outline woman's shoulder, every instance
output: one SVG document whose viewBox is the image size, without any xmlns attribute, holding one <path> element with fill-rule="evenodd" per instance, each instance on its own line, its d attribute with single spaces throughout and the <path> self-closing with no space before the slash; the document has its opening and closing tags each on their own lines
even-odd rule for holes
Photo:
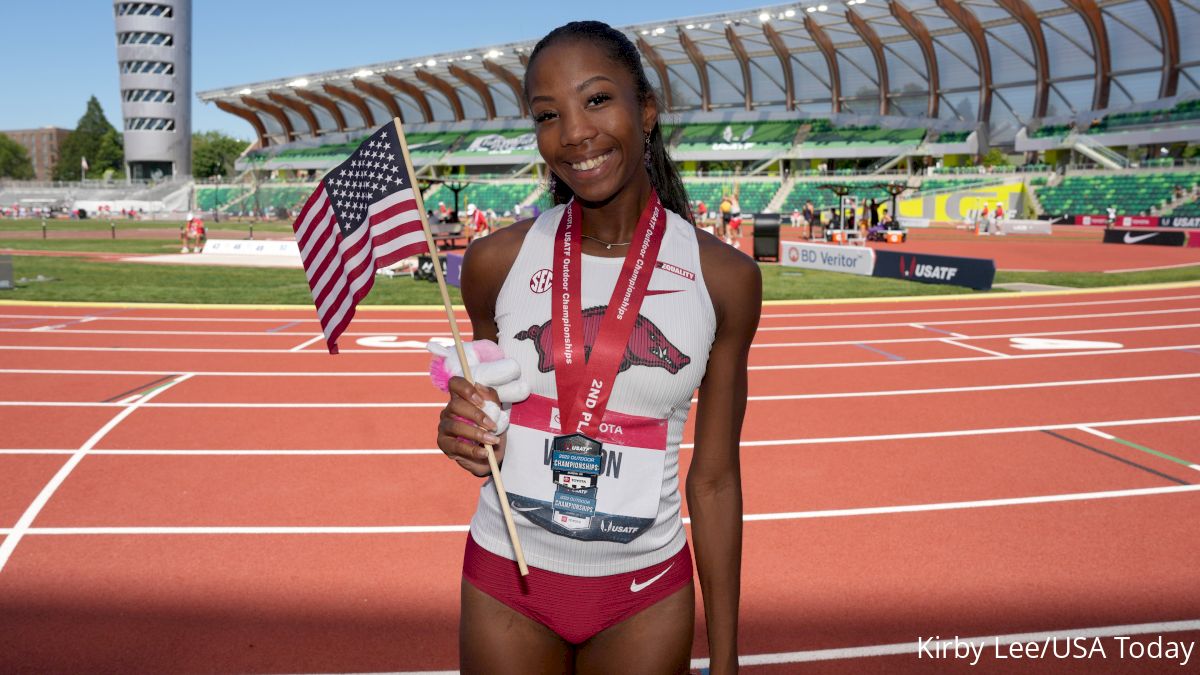
<svg viewBox="0 0 1200 675">
<path fill-rule="evenodd" d="M 758 264 L 748 255 L 706 231 L 696 228 L 695 232 L 698 246 L 701 267 L 704 275 L 706 287 L 713 302 L 718 320 L 749 300 L 761 299 L 762 278 Z"/>
</svg>

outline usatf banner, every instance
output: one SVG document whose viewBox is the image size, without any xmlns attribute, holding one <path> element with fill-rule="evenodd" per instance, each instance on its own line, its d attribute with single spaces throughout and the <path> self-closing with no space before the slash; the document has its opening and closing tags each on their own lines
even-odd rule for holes
<svg viewBox="0 0 1200 675">
<path fill-rule="evenodd" d="M 1184 229 L 1200 229 L 1200 216 L 1166 216 L 1159 218 L 1159 226 Z"/>
<path fill-rule="evenodd" d="M 916 281 L 927 283 L 957 285 L 979 290 L 990 289 L 994 280 L 996 270 L 994 261 L 989 259 L 944 256 L 915 253 L 900 253 L 882 250 L 876 250 L 873 276 Z"/>
</svg>

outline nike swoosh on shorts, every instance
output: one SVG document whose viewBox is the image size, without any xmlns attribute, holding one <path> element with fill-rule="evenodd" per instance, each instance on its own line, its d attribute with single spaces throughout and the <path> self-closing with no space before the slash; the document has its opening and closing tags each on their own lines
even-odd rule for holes
<svg viewBox="0 0 1200 675">
<path fill-rule="evenodd" d="M 674 563 L 673 563 L 657 575 L 642 583 L 638 583 L 635 578 L 631 580 L 630 589 L 631 592 L 635 593 L 639 592 L 654 583 L 667 573 L 672 568 Z"/>
</svg>

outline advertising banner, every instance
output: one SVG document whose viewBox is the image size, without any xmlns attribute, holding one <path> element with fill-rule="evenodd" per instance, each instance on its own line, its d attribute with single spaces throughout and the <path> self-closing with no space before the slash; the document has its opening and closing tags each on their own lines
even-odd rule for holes
<svg viewBox="0 0 1200 675">
<path fill-rule="evenodd" d="M 1104 243 L 1140 245 L 1179 246 L 1186 246 L 1189 233 L 1182 231 L 1169 231 L 1161 229 L 1153 230 L 1128 230 L 1108 229 L 1104 235 Z"/>
<path fill-rule="evenodd" d="M 873 276 L 941 284 L 957 285 L 979 290 L 991 289 L 996 270 L 994 260 L 987 259 L 944 256 L 915 253 L 900 253 L 880 250 L 875 253 L 875 266 Z"/>
<path fill-rule="evenodd" d="M 990 212 L 994 212 L 997 204 L 1003 204 L 1005 213 L 1011 216 L 1020 215 L 1024 204 L 1025 186 L 1023 181 L 1009 184 L 993 185 L 982 187 L 969 187 L 947 194 L 918 195 L 912 198 L 901 200 L 898 205 L 899 217 L 903 222 L 913 219 L 926 219 L 938 222 L 956 222 L 968 220 L 969 214 L 973 211 L 979 211 L 986 205 Z"/>
<path fill-rule="evenodd" d="M 1000 232 L 1007 234 L 1027 234 L 1052 235 L 1052 226 L 1049 221 L 1039 220 L 1013 220 L 1001 219 L 998 223 Z"/>
<path fill-rule="evenodd" d="M 1159 218 L 1159 227 L 1165 227 L 1188 229 L 1200 229 L 1200 216 L 1167 216 Z"/>
<path fill-rule="evenodd" d="M 1107 217 L 1103 215 L 1077 215 L 1073 217 L 1073 223 L 1076 225 L 1093 226 L 1101 226 L 1106 227 L 1109 225 L 1109 221 Z"/>
<path fill-rule="evenodd" d="M 1116 219 L 1115 227 L 1129 228 L 1148 227 L 1157 227 L 1161 224 L 1158 216 L 1118 216 Z"/>
<path fill-rule="evenodd" d="M 873 274 L 876 252 L 868 247 L 855 247 L 786 241 L 781 244 L 781 264 L 786 267 L 793 267 L 840 272 L 869 276 Z"/>
</svg>

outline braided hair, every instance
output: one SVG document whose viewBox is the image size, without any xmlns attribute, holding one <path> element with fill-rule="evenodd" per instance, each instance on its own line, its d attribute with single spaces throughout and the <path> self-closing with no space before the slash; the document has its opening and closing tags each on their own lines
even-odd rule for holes
<svg viewBox="0 0 1200 675">
<path fill-rule="evenodd" d="M 658 102 L 658 98 L 651 86 L 642 65 L 640 53 L 625 34 L 600 21 L 575 21 L 556 28 L 539 41 L 530 55 L 523 84 L 526 98 L 529 99 L 528 74 L 534 62 L 545 48 L 556 43 L 570 40 L 591 42 L 604 49 L 611 60 L 624 68 L 634 80 L 637 95 L 640 102 Z M 650 160 L 648 170 L 650 181 L 664 206 L 690 222 L 692 218 L 688 196 L 682 180 L 666 150 L 660 121 L 656 120 L 649 136 Z M 552 200 L 555 205 L 567 203 L 574 195 L 570 187 L 551 172 L 553 189 Z"/>
</svg>

